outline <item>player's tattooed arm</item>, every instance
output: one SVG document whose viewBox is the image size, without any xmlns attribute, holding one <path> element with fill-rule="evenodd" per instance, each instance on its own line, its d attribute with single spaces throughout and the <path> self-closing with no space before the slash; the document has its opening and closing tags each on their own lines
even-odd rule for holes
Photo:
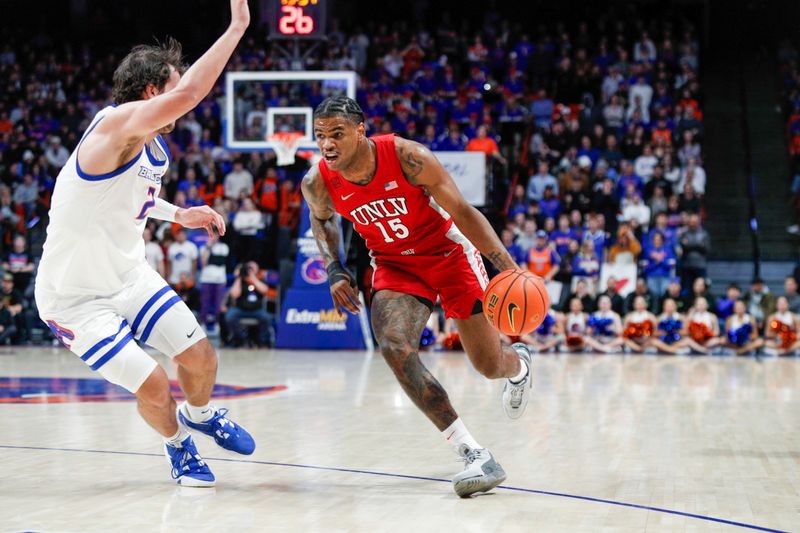
<svg viewBox="0 0 800 533">
<path fill-rule="evenodd" d="M 482 254 L 490 260 L 499 271 L 519 268 L 500 240 L 497 234 L 483 215 L 466 201 L 452 178 L 431 151 L 417 142 L 396 138 L 396 149 L 402 170 L 407 180 L 413 185 L 425 187 L 440 207 L 449 213 L 457 226 Z"/>
<path fill-rule="evenodd" d="M 507 250 L 503 246 L 503 250 L 495 250 L 489 253 L 487 257 L 499 271 L 519 268 L 513 260 Z"/>
<path fill-rule="evenodd" d="M 338 218 L 332 199 L 316 166 L 314 166 L 303 179 L 301 185 L 302 191 L 310 209 L 310 225 L 324 263 L 328 272 L 332 298 L 337 312 L 341 315 L 343 309 L 355 314 L 359 312 L 361 304 L 353 275 L 342 266 L 338 251 L 340 242 Z"/>
<path fill-rule="evenodd" d="M 403 173 L 409 183 L 413 185 L 420 185 L 416 180 L 424 168 L 424 160 L 426 157 L 425 151 L 432 155 L 423 145 L 403 139 L 396 138 L 396 149 Z"/>
<path fill-rule="evenodd" d="M 303 195 L 310 208 L 310 218 L 311 228 L 326 267 L 334 261 L 341 261 L 338 252 L 340 239 L 338 221 L 333 202 L 328 192 L 317 166 L 314 166 L 302 180 L 301 187 Z"/>
</svg>

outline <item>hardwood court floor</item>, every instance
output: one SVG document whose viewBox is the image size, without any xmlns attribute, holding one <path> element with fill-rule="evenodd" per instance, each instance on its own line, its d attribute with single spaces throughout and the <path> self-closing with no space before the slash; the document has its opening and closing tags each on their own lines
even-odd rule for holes
<svg viewBox="0 0 800 533">
<path fill-rule="evenodd" d="M 119 397 L 119 389 L 97 387 L 96 376 L 65 349 L 28 349 L 0 351 L 0 465 L 0 531 L 330 531 L 475 532 L 482 531 L 623 532 L 700 531 L 800 530 L 800 360 L 703 357 L 548 355 L 536 357 L 532 400 L 522 420 L 508 421 L 500 406 L 501 381 L 487 382 L 472 369 L 462 354 L 432 354 L 423 356 L 480 443 L 490 448 L 509 474 L 503 489 L 471 500 L 458 500 L 447 481 L 461 466 L 436 430 L 405 397 L 379 355 L 351 352 L 221 351 L 220 384 L 240 386 L 222 391 L 240 397 L 216 400 L 253 433 L 259 447 L 250 458 L 228 454 L 203 437 L 195 439 L 219 480 L 215 489 L 182 489 L 174 486 L 158 438 L 137 415 L 133 401 L 76 401 Z M 286 389 L 260 390 L 282 384 Z"/>
</svg>

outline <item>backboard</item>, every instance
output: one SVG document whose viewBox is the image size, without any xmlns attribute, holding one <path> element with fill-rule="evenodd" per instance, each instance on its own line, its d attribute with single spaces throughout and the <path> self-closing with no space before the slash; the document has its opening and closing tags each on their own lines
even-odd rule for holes
<svg viewBox="0 0 800 533">
<path fill-rule="evenodd" d="M 355 99 L 357 78 L 355 71 L 251 71 L 247 72 L 230 72 L 226 74 L 225 111 L 225 144 L 227 149 L 237 151 L 274 150 L 274 142 L 269 139 L 276 133 L 297 131 L 303 134 L 298 147 L 301 151 L 318 150 L 313 138 L 312 114 L 315 107 L 326 97 L 343 94 Z"/>
</svg>

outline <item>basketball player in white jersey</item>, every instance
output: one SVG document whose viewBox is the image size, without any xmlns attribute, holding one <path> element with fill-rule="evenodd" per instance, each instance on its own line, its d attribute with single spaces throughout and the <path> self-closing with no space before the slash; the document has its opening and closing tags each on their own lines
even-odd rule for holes
<svg viewBox="0 0 800 533">
<path fill-rule="evenodd" d="M 217 369 L 217 355 L 190 310 L 146 261 L 142 234 L 148 217 L 175 222 L 189 228 L 225 231 L 224 219 L 207 206 L 181 209 L 160 198 L 161 178 L 166 172 L 171 157 L 161 134 L 172 130 L 177 119 L 197 106 L 213 87 L 249 23 L 248 0 L 231 0 L 231 22 L 229 28 L 195 64 L 183 73 L 180 45 L 172 39 L 163 46 L 136 46 L 114 72 L 114 105 L 100 110 L 58 176 L 52 200 L 47 236 L 35 286 L 40 316 L 65 346 L 106 379 L 136 394 L 139 413 L 164 439 L 166 453 L 172 464 L 172 475 L 179 485 L 214 486 L 215 478 L 207 464 L 203 461 L 187 429 L 194 429 L 211 437 L 223 448 L 243 454 L 252 454 L 256 445 L 248 432 L 225 417 L 227 410 L 215 408 L 209 404 Z M 133 339 L 157 349 L 177 362 L 179 380 L 188 400 L 176 409 L 166 373 Z"/>
</svg>

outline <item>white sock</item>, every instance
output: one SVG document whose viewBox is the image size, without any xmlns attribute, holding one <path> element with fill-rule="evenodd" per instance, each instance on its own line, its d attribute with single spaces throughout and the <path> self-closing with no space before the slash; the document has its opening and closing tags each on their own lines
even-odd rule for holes
<svg viewBox="0 0 800 533">
<path fill-rule="evenodd" d="M 520 357 L 520 369 L 519 373 L 515 376 L 507 378 L 513 383 L 517 384 L 523 381 L 523 379 L 527 376 L 529 368 L 526 362 Z"/>
<path fill-rule="evenodd" d="M 472 436 L 459 416 L 447 429 L 441 432 L 447 442 L 453 445 L 454 448 L 457 453 L 461 444 L 465 444 L 473 449 L 478 449 L 482 448 Z"/>
<path fill-rule="evenodd" d="M 213 417 L 215 413 L 215 409 L 208 403 L 202 406 L 193 406 L 187 402 L 184 403 L 185 409 L 185 413 L 192 422 L 199 423 L 207 421 Z"/>
<path fill-rule="evenodd" d="M 189 435 L 188 431 L 179 424 L 179 428 L 177 433 L 171 437 L 162 437 L 165 443 L 175 447 L 180 447 L 180 445 Z"/>
</svg>

